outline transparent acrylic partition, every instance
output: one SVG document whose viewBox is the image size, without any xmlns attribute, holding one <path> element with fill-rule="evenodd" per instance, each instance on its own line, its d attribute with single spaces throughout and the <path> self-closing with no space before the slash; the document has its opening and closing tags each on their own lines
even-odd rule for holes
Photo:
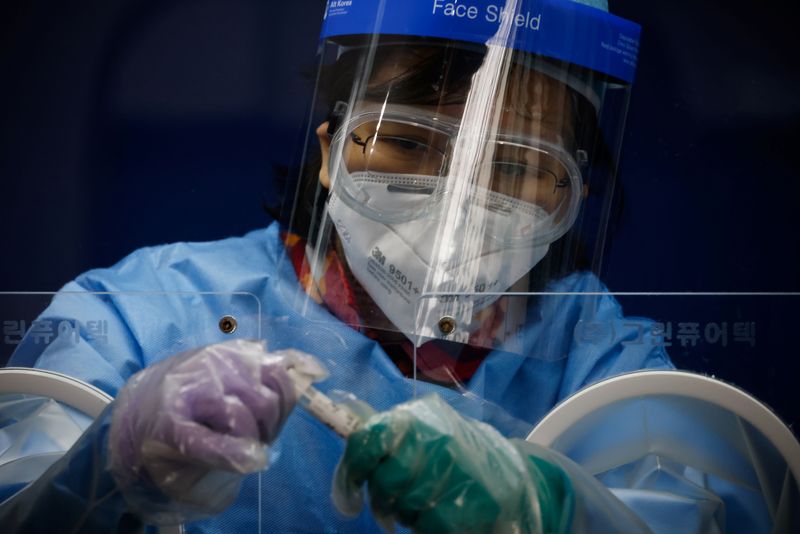
<svg viewBox="0 0 800 534">
<path fill-rule="evenodd" d="M 484 349 L 484 359 L 471 378 L 455 382 L 445 398 L 463 412 L 496 426 L 505 434 L 553 447 L 582 465 L 624 500 L 642 503 L 641 494 L 670 487 L 679 501 L 685 497 L 704 503 L 693 510 L 700 523 L 729 532 L 788 531 L 800 527 L 800 446 L 791 429 L 800 416 L 800 403 L 797 396 L 800 293 L 614 293 L 597 291 L 487 294 L 442 293 L 425 295 L 420 302 L 418 322 L 442 325 L 438 341 L 423 339 L 415 354 L 419 376 L 426 365 L 424 345 L 459 336 Z M 428 393 L 432 386 L 417 376 L 416 394 Z M 442 317 L 429 317 L 429 310 L 448 310 Z"/>
<path fill-rule="evenodd" d="M 796 343 L 800 311 L 800 296 L 767 294 L 675 294 L 583 292 L 425 295 L 420 309 L 451 310 L 440 317 L 417 316 L 440 329 L 440 340 L 462 339 L 478 349 L 482 359 L 471 377 L 442 386 L 421 377 L 408 379 L 377 349 L 373 340 L 342 324 L 325 309 L 306 300 L 296 307 L 279 299 L 266 304 L 244 293 L 0 293 L 0 367 L 36 367 L 90 382 L 100 396 L 115 393 L 129 375 L 140 369 L 142 358 L 148 363 L 189 349 L 234 338 L 264 339 L 271 350 L 294 348 L 316 355 L 331 373 L 317 388 L 330 396 L 336 390 L 351 393 L 380 411 L 420 395 L 437 392 L 464 414 L 491 423 L 507 436 L 525 438 L 556 404 L 567 406 L 572 395 L 611 376 L 647 368 L 670 367 L 717 377 L 769 405 L 775 413 L 759 404 L 773 420 L 789 438 L 780 443 L 761 424 L 720 404 L 708 406 L 682 390 L 650 409 L 643 400 L 634 406 L 612 406 L 589 414 L 571 431 L 562 425 L 563 437 L 551 437 L 549 444 L 582 462 L 606 483 L 622 485 L 669 476 L 694 490 L 720 493 L 719 483 L 749 491 L 745 504 L 757 510 L 762 520 L 779 526 L 787 509 L 798 509 L 796 477 L 790 475 L 785 451 L 796 450 L 797 442 L 784 424 L 798 421 Z M 303 520 L 310 531 L 354 527 L 334 511 L 329 494 L 333 469 L 345 443 L 301 408 L 293 412 L 274 451 L 270 470 L 247 478 L 240 498 L 253 514 L 235 514 L 239 530 L 258 533 L 276 510 L 306 510 Z M 647 421 L 647 430 L 625 458 L 611 456 L 615 463 L 602 462 L 607 435 L 633 435 L 643 424 L 623 427 L 632 421 Z M 76 438 L 90 419 L 67 408 L 66 422 L 75 427 L 63 435 Z M 656 433 L 668 447 L 657 450 L 659 465 L 670 469 L 651 470 Z M 574 433 L 583 428 L 604 431 L 603 438 Z M 691 454 L 675 456 L 676 442 L 685 442 Z M 442 299 L 448 305 L 425 306 L 429 299 Z M 597 443 L 597 449 L 579 449 L 580 443 Z M 625 390 L 609 382 L 604 391 Z M 709 457 L 721 460 L 711 468 L 705 462 Z M 294 486 L 302 487 L 302 496 L 289 491 Z M 418 360 L 422 349 L 413 349 L 414 358 Z M 727 511 L 738 509 L 726 501 Z M 730 526 L 738 518 L 725 517 Z M 561 419 L 558 408 L 551 416 Z"/>
<path fill-rule="evenodd" d="M 147 292 L 75 292 L 41 293 L 0 292 L 0 387 L 11 393 L 0 393 L 0 449 L 0 500 L 14 493 L 41 473 L 72 445 L 104 404 L 109 402 L 129 377 L 145 365 L 187 350 L 232 339 L 261 339 L 261 304 L 255 296 L 247 293 Z M 245 479 L 241 498 L 258 503 L 262 478 L 260 473 Z M 259 532 L 259 514 L 254 513 L 237 526 L 247 532 Z M 162 528 L 160 532 L 178 532 L 180 527 Z M 38 461 L 25 461 L 25 456 L 37 455 Z"/>
</svg>

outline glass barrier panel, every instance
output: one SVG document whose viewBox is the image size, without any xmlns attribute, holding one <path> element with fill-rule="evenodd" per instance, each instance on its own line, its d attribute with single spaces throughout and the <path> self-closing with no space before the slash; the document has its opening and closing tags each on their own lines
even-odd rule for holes
<svg viewBox="0 0 800 534">
<path fill-rule="evenodd" d="M 487 372 L 506 374 L 509 388 L 524 374 L 534 386 L 536 377 L 548 376 L 550 388 L 539 388 L 539 396 L 552 389 L 550 403 L 558 402 L 581 388 L 608 376 L 641 369 L 673 367 L 713 376 L 742 388 L 769 406 L 792 428 L 800 421 L 800 408 L 793 393 L 798 366 L 796 358 L 800 320 L 800 293 L 670 293 L 630 292 L 599 292 L 558 292 L 475 294 L 427 294 L 421 300 L 449 301 L 451 310 L 474 310 L 472 322 L 454 320 L 452 337 L 473 342 L 480 359 L 474 378 L 465 381 L 455 375 L 450 381 L 456 389 L 463 388 L 479 395 L 478 386 L 495 392 L 488 397 L 502 397 L 501 389 L 487 383 Z M 447 345 L 448 336 L 440 333 L 438 340 L 420 339 L 415 353 L 418 382 L 442 379 L 459 355 L 448 360 L 428 361 L 429 345 Z M 444 308 L 439 305 L 421 305 L 417 320 L 436 325 L 437 318 L 425 317 L 425 310 Z M 534 425 L 545 413 L 526 414 L 524 420 Z M 447 328 L 451 328 L 446 315 L 437 319 Z M 473 319 L 482 314 L 489 319 L 484 321 Z M 441 373 L 434 372 L 441 362 Z"/>
<path fill-rule="evenodd" d="M 653 499 L 660 495 L 659 513 L 685 506 L 680 513 L 718 531 L 792 531 L 800 525 L 796 510 L 800 508 L 800 445 L 791 429 L 799 415 L 794 390 L 800 293 L 616 293 L 580 292 L 426 295 L 416 319 L 434 325 L 437 319 L 425 315 L 429 310 L 454 309 L 455 313 L 437 318 L 442 328 L 437 339 L 419 339 L 414 350 L 417 395 L 436 391 L 461 412 L 496 426 L 506 436 L 522 436 L 562 452 L 594 475 L 649 524 Z M 446 338 L 460 329 L 461 338 L 478 340 L 457 352 Z"/>
<path fill-rule="evenodd" d="M 254 295 L 246 293 L 146 292 L 80 292 L 34 293 L 0 292 L 0 373 L 58 373 L 68 381 L 70 377 L 93 387 L 95 396 L 110 400 L 134 373 L 151 364 L 185 351 L 233 339 L 262 339 L 261 303 Z M 28 378 L 18 378 L 10 394 L 0 393 L 0 434 L 10 445 L 0 458 L 0 485 L 5 496 L 11 495 L 39 475 L 74 443 L 93 419 L 60 399 L 65 383 L 54 383 L 52 392 L 38 390 L 40 395 L 21 394 L 18 386 Z M 241 532 L 259 532 L 263 471 L 245 477 L 238 502 L 255 512 L 236 517 L 236 525 L 219 525 L 224 531 L 230 526 Z M 165 528 L 160 532 L 177 532 L 178 527 Z"/>
</svg>

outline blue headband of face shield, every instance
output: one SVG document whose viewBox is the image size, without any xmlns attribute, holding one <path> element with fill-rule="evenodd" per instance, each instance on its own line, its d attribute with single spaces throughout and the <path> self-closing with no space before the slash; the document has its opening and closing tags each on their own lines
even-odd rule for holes
<svg viewBox="0 0 800 534">
<path fill-rule="evenodd" d="M 484 44 L 495 44 L 584 67 L 629 84 L 634 79 L 641 29 L 639 25 L 585 4 L 566 0 L 429 0 L 417 2 L 388 2 L 384 0 L 329 0 L 320 39 L 359 35 L 393 35 L 437 38 Z M 500 37 L 498 30 L 509 18 L 512 31 Z M 601 9 L 606 2 L 595 2 Z"/>
</svg>

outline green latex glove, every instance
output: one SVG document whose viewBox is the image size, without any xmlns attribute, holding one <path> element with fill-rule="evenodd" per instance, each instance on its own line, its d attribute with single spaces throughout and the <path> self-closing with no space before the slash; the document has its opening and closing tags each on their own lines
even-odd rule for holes
<svg viewBox="0 0 800 534">
<path fill-rule="evenodd" d="M 345 514 L 357 514 L 363 503 L 361 488 L 367 483 L 370 504 L 377 518 L 388 528 L 394 520 L 418 532 L 557 532 L 567 529 L 574 500 L 569 480 L 564 472 L 553 464 L 528 456 L 522 442 L 509 441 L 488 425 L 461 416 L 436 395 L 400 405 L 389 411 L 371 416 L 361 428 L 350 436 L 334 478 L 334 501 Z"/>
</svg>

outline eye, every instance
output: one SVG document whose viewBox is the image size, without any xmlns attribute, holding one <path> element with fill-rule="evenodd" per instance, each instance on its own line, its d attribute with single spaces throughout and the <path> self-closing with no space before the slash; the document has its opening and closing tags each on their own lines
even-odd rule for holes
<svg viewBox="0 0 800 534">
<path fill-rule="evenodd" d="M 385 144 L 396 150 L 409 151 L 416 151 L 425 152 L 431 149 L 427 143 L 406 137 L 388 136 L 377 136 L 377 142 Z"/>
<path fill-rule="evenodd" d="M 528 173 L 528 167 L 523 164 L 511 162 L 495 162 L 494 166 L 496 172 L 503 175 L 508 178 L 518 178 L 524 176 Z"/>
</svg>

